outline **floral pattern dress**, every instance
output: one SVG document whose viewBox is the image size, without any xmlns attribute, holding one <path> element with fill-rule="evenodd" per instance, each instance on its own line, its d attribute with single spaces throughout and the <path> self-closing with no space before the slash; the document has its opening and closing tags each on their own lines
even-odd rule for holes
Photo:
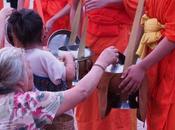
<svg viewBox="0 0 175 130">
<path fill-rule="evenodd" d="M 55 93 L 49 92 L 43 92 L 37 91 L 35 92 L 16 93 L 12 93 L 5 95 L 1 95 L 0 98 L 0 130 L 38 130 L 42 129 L 45 124 L 50 124 L 54 118 L 59 107 L 63 100 L 63 92 L 53 92 Z"/>
</svg>

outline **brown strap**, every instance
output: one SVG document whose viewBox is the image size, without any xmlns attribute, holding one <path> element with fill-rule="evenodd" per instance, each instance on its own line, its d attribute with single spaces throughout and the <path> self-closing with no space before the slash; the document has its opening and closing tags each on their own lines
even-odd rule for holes
<svg viewBox="0 0 175 130">
<path fill-rule="evenodd" d="M 85 56 L 85 49 L 86 37 L 88 22 L 88 18 L 86 15 L 85 20 L 83 24 L 82 35 L 81 36 L 79 48 L 78 55 L 78 59 L 79 59 Z"/>
<path fill-rule="evenodd" d="M 148 88 L 147 77 L 145 77 L 145 79 L 143 81 L 142 85 L 139 89 L 139 107 L 137 112 L 137 116 L 140 120 L 144 122 L 146 118 L 147 106 L 147 102 L 148 98 L 147 100 L 148 96 L 147 98 L 148 92 Z"/>
<path fill-rule="evenodd" d="M 73 24 L 71 33 L 69 41 L 69 45 L 70 44 L 76 43 L 75 42 L 78 32 L 80 22 L 81 14 L 81 7 L 82 7 L 81 3 L 82 5 L 81 0 L 80 1 L 77 8 L 74 19 L 73 20 Z"/>
<path fill-rule="evenodd" d="M 131 120 L 131 130 L 137 130 L 137 126 L 136 123 L 137 125 L 137 120 L 136 116 L 137 110 L 136 109 L 132 109 L 130 110 Z"/>
<path fill-rule="evenodd" d="M 144 10 L 144 6 L 145 0 L 139 0 L 137 9 L 133 24 L 131 33 L 128 46 L 127 49 L 126 57 L 124 66 L 124 70 L 125 70 L 131 65 L 136 63 L 137 56 L 136 55 L 136 51 L 139 45 L 143 30 L 143 29 L 140 24 L 140 21 L 142 17 Z M 139 90 L 139 108 L 137 112 L 140 117 L 141 120 L 144 121 L 146 117 L 147 99 L 147 82 L 146 77 L 143 81 L 142 85 Z"/>
</svg>

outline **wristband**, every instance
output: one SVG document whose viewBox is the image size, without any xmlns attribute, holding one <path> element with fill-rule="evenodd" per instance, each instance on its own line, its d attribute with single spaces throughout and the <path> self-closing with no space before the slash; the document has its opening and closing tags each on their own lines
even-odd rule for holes
<svg viewBox="0 0 175 130">
<path fill-rule="evenodd" d="M 105 69 L 102 65 L 98 64 L 94 64 L 93 66 L 95 66 L 100 67 L 104 72 L 105 70 Z"/>
</svg>

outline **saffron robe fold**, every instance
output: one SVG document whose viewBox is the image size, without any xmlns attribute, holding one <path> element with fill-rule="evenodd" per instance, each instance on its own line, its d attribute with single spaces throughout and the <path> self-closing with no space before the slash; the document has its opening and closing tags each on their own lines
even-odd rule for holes
<svg viewBox="0 0 175 130">
<path fill-rule="evenodd" d="M 147 116 L 148 130 L 174 130 L 175 128 L 175 124 L 171 122 L 175 119 L 175 104 L 174 106 L 175 100 L 175 59 L 175 50 L 174 50 L 157 64 L 155 65 L 149 70 L 148 75 L 149 79 L 148 108 Z M 153 18 L 157 18 L 160 23 L 164 25 L 164 29 L 161 32 L 163 36 L 168 38 L 168 40 L 175 42 L 175 11 L 174 7 L 175 3 L 175 0 L 147 0 L 146 2 L 146 6 L 145 11 L 149 17 Z"/>
<path fill-rule="evenodd" d="M 69 0 L 39 0 L 41 1 L 37 0 L 34 0 L 34 10 L 36 10 L 40 15 L 45 23 L 59 11 L 64 8 L 68 3 L 69 5 L 71 1 Z M 61 18 L 56 21 L 55 22 L 51 31 L 52 32 L 53 32 L 60 29 L 69 29 L 70 27 L 69 19 L 69 15 L 67 15 Z M 28 8 L 29 6 L 29 0 L 25 0 L 25 7 Z"/>
<path fill-rule="evenodd" d="M 109 5 L 105 7 L 88 12 L 88 16 L 89 20 L 87 32 L 86 45 L 87 46 L 94 52 L 93 61 L 95 61 L 96 57 L 101 53 L 103 49 L 112 45 L 116 47 L 122 52 L 124 51 L 128 43 L 129 35 L 131 30 L 132 22 L 132 18 L 131 18 L 134 14 L 135 9 L 134 7 L 131 14 L 126 13 L 132 11 L 128 9 L 124 6 L 128 0 L 124 0 L 124 3 L 114 4 Z M 96 91 L 82 103 L 79 104 L 76 109 L 76 114 L 78 129 L 81 130 L 135 130 L 136 128 L 135 129 L 136 120 L 132 121 L 132 113 L 130 110 L 126 110 L 112 109 L 111 113 L 106 117 L 107 118 L 101 119 L 100 117 L 98 105 L 98 90 L 94 90 Z M 134 3 L 130 3 L 128 4 L 132 4 Z"/>
</svg>

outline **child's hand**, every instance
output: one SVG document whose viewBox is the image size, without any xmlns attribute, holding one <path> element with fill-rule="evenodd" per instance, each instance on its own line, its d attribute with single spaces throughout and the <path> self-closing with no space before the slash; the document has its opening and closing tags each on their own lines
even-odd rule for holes
<svg viewBox="0 0 175 130">
<path fill-rule="evenodd" d="M 73 61 L 73 56 L 70 52 L 67 52 L 63 53 L 60 57 L 59 55 L 59 59 L 65 63 L 65 64 L 69 64 L 68 63 Z"/>
<path fill-rule="evenodd" d="M 6 8 L 2 8 L 0 11 L 0 18 L 4 20 L 11 15 L 14 10 L 15 9 L 8 7 L 4 7 Z"/>
<path fill-rule="evenodd" d="M 145 69 L 139 64 L 135 64 L 137 65 L 133 65 L 128 68 L 122 75 L 123 80 L 119 86 L 119 88 L 120 88 L 124 89 L 122 91 L 122 93 L 129 93 L 129 94 L 133 93 L 137 91 L 141 85 L 145 75 Z"/>
</svg>

